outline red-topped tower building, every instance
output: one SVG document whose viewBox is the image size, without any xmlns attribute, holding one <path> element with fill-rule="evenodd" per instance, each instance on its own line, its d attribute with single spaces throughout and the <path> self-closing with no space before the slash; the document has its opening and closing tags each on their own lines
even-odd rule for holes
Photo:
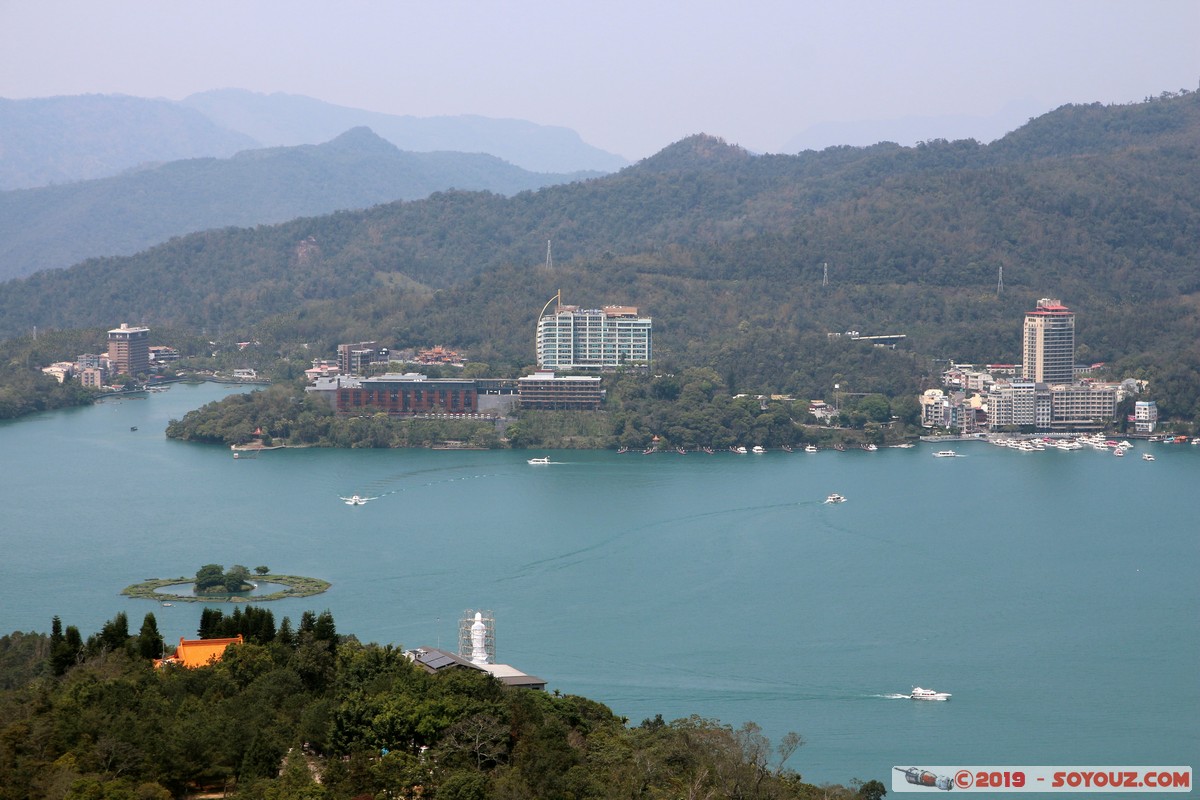
<svg viewBox="0 0 1200 800">
<path fill-rule="evenodd" d="M 1039 383 L 1054 384 L 1073 383 L 1074 376 L 1075 314 L 1057 299 L 1045 298 L 1039 300 L 1035 309 L 1025 313 L 1023 333 L 1023 355 L 1022 378 Z"/>
</svg>

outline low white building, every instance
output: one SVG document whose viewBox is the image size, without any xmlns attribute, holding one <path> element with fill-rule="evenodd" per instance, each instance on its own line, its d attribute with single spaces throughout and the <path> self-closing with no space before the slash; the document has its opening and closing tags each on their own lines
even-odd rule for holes
<svg viewBox="0 0 1200 800">
<path fill-rule="evenodd" d="M 1139 433 L 1152 433 L 1156 427 L 1157 419 L 1157 407 L 1155 401 L 1135 401 L 1134 414 L 1135 430 Z"/>
</svg>

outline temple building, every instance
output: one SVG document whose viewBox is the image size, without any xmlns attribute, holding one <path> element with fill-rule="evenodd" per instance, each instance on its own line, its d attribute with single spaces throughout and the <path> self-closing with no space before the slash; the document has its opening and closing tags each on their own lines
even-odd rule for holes
<svg viewBox="0 0 1200 800">
<path fill-rule="evenodd" d="M 219 661 L 223 658 L 226 648 L 232 644 L 243 644 L 243 638 L 240 634 L 233 638 L 223 638 L 188 640 L 181 637 L 174 654 L 155 660 L 155 666 L 159 667 L 169 664 L 181 665 L 188 668 L 202 667 Z"/>
</svg>

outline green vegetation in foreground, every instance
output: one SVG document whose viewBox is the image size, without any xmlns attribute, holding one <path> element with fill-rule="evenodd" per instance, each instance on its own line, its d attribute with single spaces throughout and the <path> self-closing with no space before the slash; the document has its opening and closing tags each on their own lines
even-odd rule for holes
<svg viewBox="0 0 1200 800">
<path fill-rule="evenodd" d="M 223 571 L 220 565 L 210 564 L 200 568 L 192 581 L 185 577 L 147 580 L 127 587 L 120 594 L 135 598 L 161 601 L 204 602 L 222 601 L 231 602 L 261 602 L 317 595 L 330 588 L 331 583 L 315 578 L 300 576 L 270 574 L 266 567 L 255 568 L 256 577 L 262 581 L 283 584 L 286 589 L 268 594 L 250 597 L 246 591 L 254 588 L 250 581 L 250 571 L 242 565 L 235 565 L 227 571 Z M 195 587 L 196 595 L 184 595 L 160 592 L 163 588 L 189 582 Z"/>
<path fill-rule="evenodd" d="M 304 612 L 296 628 L 286 616 L 277 627 L 270 611 L 249 606 L 227 615 L 209 608 L 201 621 L 201 638 L 245 637 L 245 643 L 228 648 L 221 661 L 198 669 L 152 667 L 164 648 L 153 613 L 133 635 L 122 612 L 85 640 L 77 629 L 54 617 L 51 634 L 21 633 L 0 637 L 0 799 L 101 798 L 108 800 L 163 800 L 209 792 L 243 800 L 336 800 L 425 797 L 440 800 L 508 800 L 570 797 L 582 800 L 661 800 L 686 796 L 748 800 L 878 800 L 887 792 L 880 780 L 852 781 L 852 787 L 808 784 L 789 764 L 799 760 L 804 738 L 791 732 L 774 745 L 752 721 L 737 728 L 695 715 L 667 722 L 659 715 L 633 726 L 603 705 L 583 697 L 508 687 L 479 670 L 458 669 L 429 674 L 409 660 L 399 646 L 360 643 L 354 636 L 338 635 L 331 612 Z"/>
</svg>

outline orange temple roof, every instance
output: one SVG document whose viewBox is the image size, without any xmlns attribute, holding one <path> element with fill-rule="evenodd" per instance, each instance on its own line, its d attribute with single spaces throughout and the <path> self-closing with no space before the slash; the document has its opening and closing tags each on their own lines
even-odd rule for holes
<svg viewBox="0 0 1200 800">
<path fill-rule="evenodd" d="M 161 666 L 165 664 L 180 664 L 188 668 L 202 667 L 221 660 L 228 645 L 243 643 L 243 637 L 240 633 L 237 637 L 230 638 L 187 640 L 181 637 L 174 654 L 163 659 L 155 659 L 155 666 Z"/>
</svg>

